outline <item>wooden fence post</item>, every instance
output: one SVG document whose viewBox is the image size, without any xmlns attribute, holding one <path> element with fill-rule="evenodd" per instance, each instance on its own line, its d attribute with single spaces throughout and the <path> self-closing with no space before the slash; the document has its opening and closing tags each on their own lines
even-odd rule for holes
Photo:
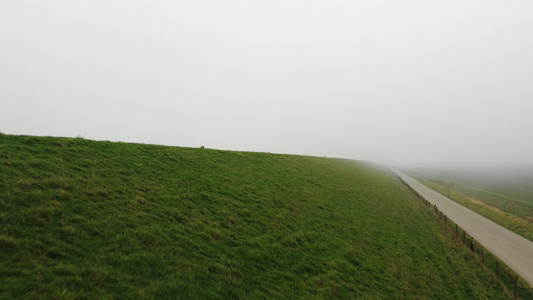
<svg viewBox="0 0 533 300">
<path fill-rule="evenodd" d="M 515 299 L 518 299 L 518 276 L 515 276 L 515 284 L 514 295 Z"/>
<path fill-rule="evenodd" d="M 485 258 L 484 247 L 481 248 L 482 256 L 482 263 L 485 264 Z"/>
<path fill-rule="evenodd" d="M 447 217 L 445 214 L 444 219 L 445 224 L 447 224 Z"/>
<path fill-rule="evenodd" d="M 470 247 L 472 252 L 473 252 L 474 255 L 476 255 L 475 247 L 474 243 L 474 239 L 475 238 L 471 237 L 471 243 Z"/>
<path fill-rule="evenodd" d="M 466 233 L 464 229 L 463 232 L 463 244 L 466 244 Z"/>
<path fill-rule="evenodd" d="M 458 225 L 456 223 L 456 232 L 457 236 L 459 233 L 458 229 Z"/>
<path fill-rule="evenodd" d="M 499 274 L 499 265 L 497 259 L 496 262 L 496 274 L 498 278 L 500 277 Z"/>
</svg>

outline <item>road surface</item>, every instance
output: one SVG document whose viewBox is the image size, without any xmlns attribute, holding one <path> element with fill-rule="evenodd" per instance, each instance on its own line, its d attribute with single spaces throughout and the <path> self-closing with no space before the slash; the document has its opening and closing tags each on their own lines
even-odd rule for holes
<svg viewBox="0 0 533 300">
<path fill-rule="evenodd" d="M 395 173 L 429 202 L 436 205 L 438 209 L 450 219 L 461 227 L 471 236 L 516 272 L 521 277 L 533 287 L 533 242 L 532 242 L 472 211 L 444 196 L 434 191 L 408 176 L 396 170 L 390 169 Z"/>
</svg>

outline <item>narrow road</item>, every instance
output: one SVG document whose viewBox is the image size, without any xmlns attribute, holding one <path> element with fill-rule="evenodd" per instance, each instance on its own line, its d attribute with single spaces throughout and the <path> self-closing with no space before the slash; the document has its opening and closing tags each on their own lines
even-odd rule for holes
<svg viewBox="0 0 533 300">
<path fill-rule="evenodd" d="M 444 213 L 450 219 L 457 224 L 482 245 L 515 271 L 523 279 L 533 286 L 533 242 L 532 242 L 505 228 L 472 211 L 448 198 L 434 191 L 408 176 L 396 170 L 390 169 L 395 173 L 429 202 L 436 205 L 438 209 Z"/>
</svg>

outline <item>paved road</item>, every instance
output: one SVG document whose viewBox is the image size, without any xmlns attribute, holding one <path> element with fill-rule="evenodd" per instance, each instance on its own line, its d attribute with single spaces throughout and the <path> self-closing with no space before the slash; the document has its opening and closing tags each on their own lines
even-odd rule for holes
<svg viewBox="0 0 533 300">
<path fill-rule="evenodd" d="M 450 219 L 457 224 L 476 240 L 510 267 L 533 287 L 533 242 L 530 241 L 512 232 L 440 194 L 432 190 L 408 176 L 396 170 L 390 169 L 395 173 L 428 201 L 433 204 Z"/>
</svg>

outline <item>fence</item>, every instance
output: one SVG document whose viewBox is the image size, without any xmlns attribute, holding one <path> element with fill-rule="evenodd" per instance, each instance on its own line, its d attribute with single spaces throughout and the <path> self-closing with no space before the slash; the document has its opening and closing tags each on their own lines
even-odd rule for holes
<svg viewBox="0 0 533 300">
<path fill-rule="evenodd" d="M 441 221 L 447 230 L 453 231 L 456 239 L 463 244 L 464 247 L 468 247 L 474 256 L 483 266 L 486 270 L 499 279 L 502 285 L 503 292 L 511 297 L 526 299 L 533 299 L 533 288 L 493 254 L 488 251 L 464 230 L 456 224 L 440 211 L 437 206 L 429 202 L 408 184 L 398 175 L 401 182 L 419 199 L 421 204 L 431 210 L 434 216 Z"/>
</svg>

